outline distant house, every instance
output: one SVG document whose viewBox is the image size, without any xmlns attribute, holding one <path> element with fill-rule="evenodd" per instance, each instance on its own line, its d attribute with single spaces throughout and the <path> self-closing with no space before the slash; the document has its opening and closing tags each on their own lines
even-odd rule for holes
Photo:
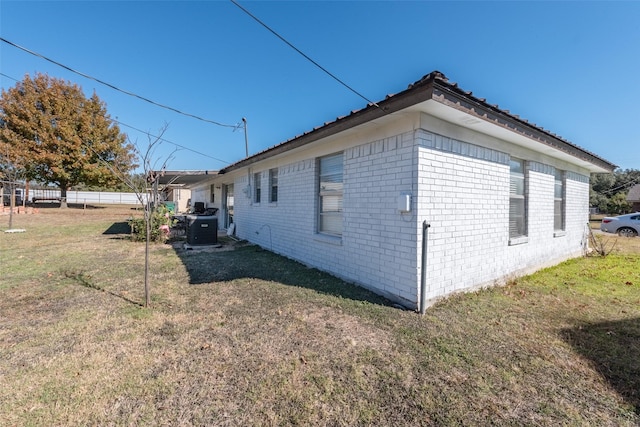
<svg viewBox="0 0 640 427">
<path fill-rule="evenodd" d="M 628 194 L 627 196 L 627 200 L 632 206 L 632 211 L 635 212 L 640 212 L 640 184 L 636 184 L 630 189 Z"/>
<path fill-rule="evenodd" d="M 422 295 L 428 304 L 451 293 L 489 285 L 581 254 L 587 243 L 590 173 L 611 173 L 615 165 L 458 87 L 439 72 L 432 72 L 401 92 L 226 167 L 212 180 L 213 202 L 219 210 L 221 228 L 233 223 L 237 236 L 374 291 L 408 307 L 418 309 Z M 426 246 L 423 252 L 423 231 L 428 224 Z"/>
</svg>

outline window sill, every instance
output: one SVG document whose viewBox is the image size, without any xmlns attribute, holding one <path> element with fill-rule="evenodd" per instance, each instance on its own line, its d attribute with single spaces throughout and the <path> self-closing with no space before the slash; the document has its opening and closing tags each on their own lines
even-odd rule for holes
<svg viewBox="0 0 640 427">
<path fill-rule="evenodd" d="M 554 239 L 556 237 L 561 237 L 566 236 L 566 231 L 562 230 L 556 230 L 553 235 Z"/>
<path fill-rule="evenodd" d="M 277 202 L 269 202 L 269 206 L 272 207 L 277 207 Z"/>
<path fill-rule="evenodd" d="M 509 238 L 509 246 L 513 246 L 517 245 L 524 244 L 528 243 L 529 239 L 528 236 L 523 236 L 519 237 Z"/>
<path fill-rule="evenodd" d="M 338 246 L 342 246 L 342 237 L 319 233 L 314 234 L 314 240 L 319 242 L 324 243 L 330 244 Z"/>
</svg>

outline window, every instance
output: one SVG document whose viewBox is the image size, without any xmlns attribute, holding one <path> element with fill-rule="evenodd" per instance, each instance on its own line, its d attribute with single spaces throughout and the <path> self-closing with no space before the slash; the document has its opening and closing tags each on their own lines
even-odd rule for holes
<svg viewBox="0 0 640 427">
<path fill-rule="evenodd" d="M 261 199 L 261 173 L 255 173 L 254 176 L 254 203 L 260 203 Z"/>
<path fill-rule="evenodd" d="M 556 170 L 555 174 L 554 197 L 554 230 L 560 231 L 565 229 L 565 206 L 564 173 L 560 170 Z"/>
<path fill-rule="evenodd" d="M 278 169 L 269 169 L 269 190 L 270 192 L 269 199 L 271 203 L 277 202 L 278 198 Z"/>
<path fill-rule="evenodd" d="M 509 238 L 515 238 L 527 236 L 526 205 L 526 182 L 525 163 L 524 161 L 512 158 L 510 161 L 510 194 L 509 217 Z"/>
<path fill-rule="evenodd" d="M 318 162 L 318 191 L 319 201 L 318 232 L 339 236 L 342 235 L 343 188 L 343 153 L 337 154 L 320 158 Z"/>
</svg>

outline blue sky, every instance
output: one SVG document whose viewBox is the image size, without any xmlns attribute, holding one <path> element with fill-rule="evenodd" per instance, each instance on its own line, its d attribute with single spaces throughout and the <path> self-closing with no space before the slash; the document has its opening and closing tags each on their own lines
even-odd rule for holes
<svg viewBox="0 0 640 427">
<path fill-rule="evenodd" d="M 437 69 L 462 87 L 624 168 L 640 168 L 640 2 L 444 2 L 238 1 L 242 5 L 303 52 L 368 99 L 379 102 L 387 94 L 399 92 L 429 72 Z M 232 125 L 247 117 L 250 155 L 367 105 L 366 101 L 332 79 L 228 1 L 0 1 L 0 36 L 81 72 L 151 100 L 206 119 Z M 165 141 L 154 155 L 160 164 L 172 153 L 169 169 L 217 170 L 245 156 L 244 133 L 181 115 L 119 92 L 0 41 L 0 86 L 5 89 L 15 85 L 15 80 L 40 72 L 79 84 L 89 96 L 94 90 L 133 142 L 144 150 L 149 142 L 145 131 L 156 135 L 166 122 Z"/>
</svg>

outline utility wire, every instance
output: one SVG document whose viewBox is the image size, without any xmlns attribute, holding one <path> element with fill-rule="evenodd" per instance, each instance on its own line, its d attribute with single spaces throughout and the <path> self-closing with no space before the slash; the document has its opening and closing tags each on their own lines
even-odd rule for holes
<svg viewBox="0 0 640 427">
<path fill-rule="evenodd" d="M 179 144 L 158 136 L 154 135 L 149 132 L 139 129 L 115 119 L 109 119 L 112 121 L 121 125 L 137 131 L 142 133 L 146 135 L 160 140 L 161 141 L 166 142 L 170 144 L 180 148 L 211 159 L 224 163 L 224 164 L 229 166 L 230 162 L 208 155 L 198 151 Z"/>
<path fill-rule="evenodd" d="M 372 105 L 384 111 L 385 110 L 376 103 L 372 101 L 354 89 L 325 68 L 300 50 L 278 33 L 234 0 L 229 0 L 235 5 L 252 18 L 270 32 L 290 47 L 325 73 L 352 92 Z"/>
<path fill-rule="evenodd" d="M 636 183 L 640 182 L 640 175 L 639 177 L 633 178 L 629 181 L 619 186 L 602 192 L 601 194 L 610 194 L 618 190 L 627 188 L 628 187 L 630 188 L 631 186 L 636 184 Z"/>
<path fill-rule="evenodd" d="M 180 148 L 211 159 L 221 162 L 226 165 L 229 165 L 231 162 L 214 157 L 190 148 L 185 146 L 155 135 L 148 132 L 127 124 L 121 121 L 112 118 L 108 118 L 110 121 L 134 130 L 146 135 L 152 137 Z M 0 72 L 0 76 L 19 82 L 20 81 L 10 76 Z M 242 127 L 242 125 L 239 125 L 235 128 Z"/>
<path fill-rule="evenodd" d="M 144 101 L 151 104 L 177 113 L 189 117 L 205 122 L 213 124 L 221 127 L 238 128 L 238 125 L 225 124 L 215 121 L 203 118 L 199 116 L 184 112 L 169 106 L 155 102 L 149 99 L 128 91 L 119 88 L 113 85 L 91 76 L 76 70 L 36 52 L 30 50 L 24 47 L 11 42 L 0 36 L 0 41 L 4 42 L 28 53 L 52 63 L 81 76 L 99 83 L 117 91 Z"/>
<path fill-rule="evenodd" d="M 18 82 L 19 80 L 16 79 L 5 74 L 0 72 L 0 76 L 2 76 L 14 81 Z"/>
</svg>

